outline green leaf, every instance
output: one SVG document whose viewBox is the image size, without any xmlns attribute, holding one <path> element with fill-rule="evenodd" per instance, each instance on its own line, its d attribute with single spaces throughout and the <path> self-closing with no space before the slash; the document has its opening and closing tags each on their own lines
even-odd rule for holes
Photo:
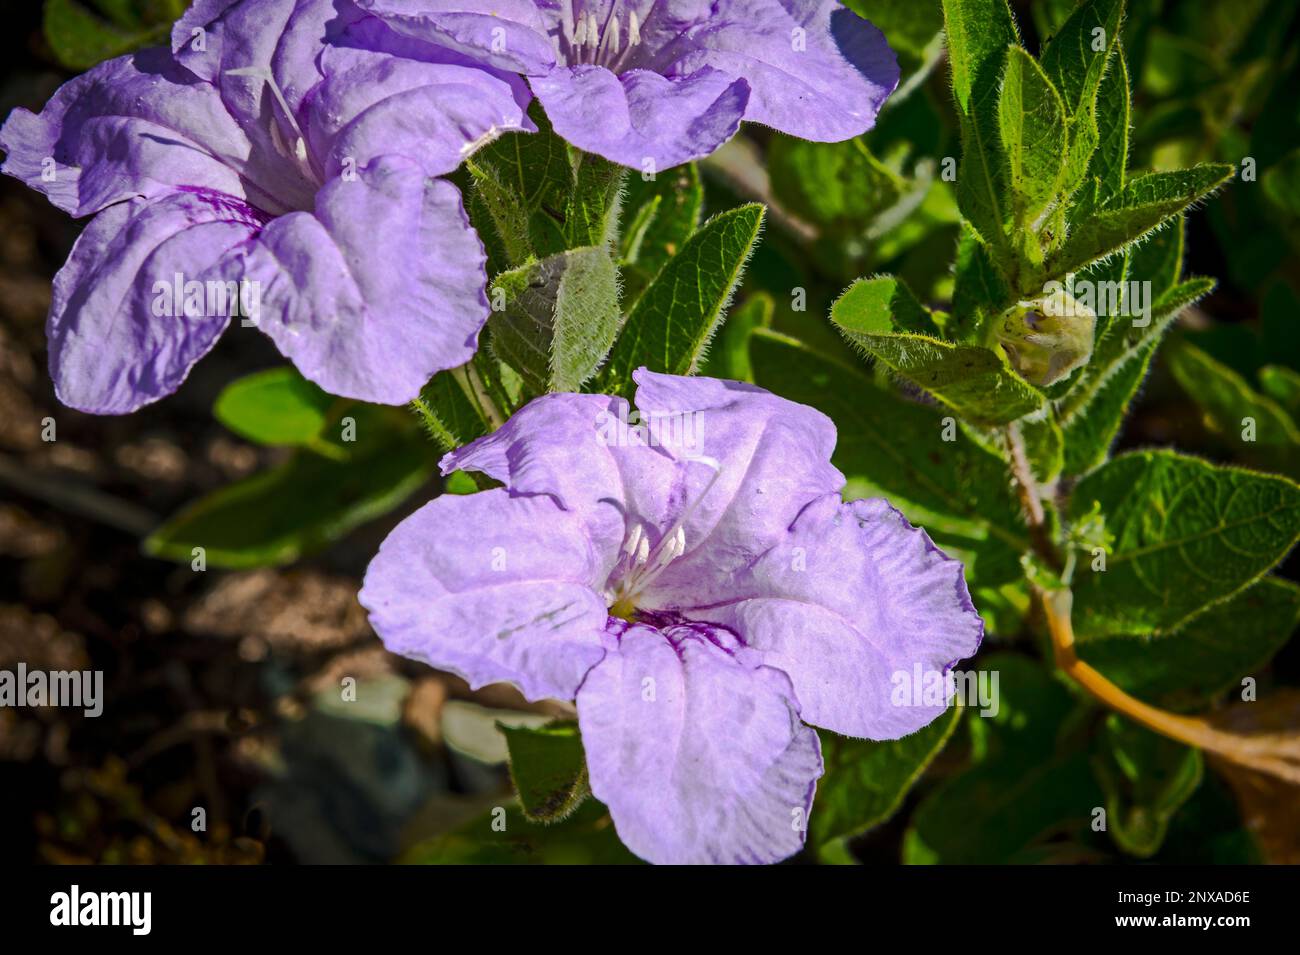
<svg viewBox="0 0 1300 955">
<path fill-rule="evenodd" d="M 897 810 L 904 797 L 938 753 L 944 748 L 961 719 L 961 707 L 952 704 L 945 713 L 917 732 L 897 740 L 879 742 L 842 737 L 828 732 L 820 732 L 825 772 L 818 784 L 815 806 L 809 820 L 809 842 L 824 856 L 838 851 L 834 843 L 842 843 L 885 821 Z"/>
<path fill-rule="evenodd" d="M 487 433 L 486 423 L 455 379 L 453 371 L 445 371 L 437 373 L 412 404 L 429 434 L 443 453 L 452 451 Z"/>
<path fill-rule="evenodd" d="M 1093 761 L 1094 771 L 1105 795 L 1107 830 L 1117 845 L 1126 853 L 1143 858 L 1153 856 L 1163 843 L 1172 817 L 1195 792 L 1203 777 L 1203 759 L 1199 750 L 1174 742 L 1141 727 L 1116 714 L 1110 714 L 1097 741 L 1097 751 Z"/>
<path fill-rule="evenodd" d="M 696 371 L 714 334 L 756 242 L 765 214 L 761 204 L 748 204 L 717 215 L 698 230 L 660 272 L 636 302 L 610 356 L 602 390 L 627 394 L 632 390 L 632 371 L 643 365 L 655 371 L 686 376 Z"/>
<path fill-rule="evenodd" d="M 961 211 L 986 242 L 1001 250 L 1007 244 L 1003 227 L 1006 217 L 1003 203 L 1005 162 L 998 144 L 999 136 L 998 112 L 999 88 L 1008 47 L 1019 43 L 1018 32 L 1006 0 L 942 0 L 954 94 L 961 126 L 962 152 L 957 191 Z"/>
<path fill-rule="evenodd" d="M 967 718 L 966 725 L 972 735 L 972 766 L 944 782 L 918 805 L 904 838 L 903 861 L 909 864 L 994 864 L 1027 860 L 1037 844 L 1056 833 L 1086 831 L 1092 808 L 1100 804 L 1101 795 L 1090 770 L 1086 754 L 1064 742 L 1062 725 L 1075 705 L 1068 691 L 1029 658 L 1002 653 L 983 659 L 981 671 L 998 674 L 998 713 L 988 718 Z"/>
<path fill-rule="evenodd" d="M 1119 26 L 1124 7 L 1124 0 L 1083 0 L 1058 31 L 1044 44 L 1041 59 L 1043 69 L 1060 93 L 1068 113 L 1074 115 L 1090 106 L 1101 84 L 1109 53 L 1119 37 Z"/>
<path fill-rule="evenodd" d="M 96 3 L 85 0 L 44 0 L 43 34 L 59 62 L 70 69 L 85 70 L 104 60 L 163 41 L 169 36 L 172 23 L 183 11 L 185 4 L 174 0 L 133 0 L 123 3 Z"/>
<path fill-rule="evenodd" d="M 621 242 L 622 264 L 624 268 L 625 300 L 633 302 L 666 263 L 680 251 L 699 225 L 703 203 L 703 188 L 696 165 L 689 163 L 658 174 L 650 181 L 639 175 L 628 177 L 626 198 L 623 203 L 624 224 Z"/>
<path fill-rule="evenodd" d="M 1177 629 L 1203 609 L 1244 589 L 1280 560 L 1300 538 L 1300 487 L 1287 479 L 1224 467 L 1165 451 L 1125 454 L 1084 477 L 1073 493 L 1070 511 L 1074 519 L 1083 518 L 1098 503 L 1114 541 L 1103 572 L 1081 564 L 1074 586 L 1074 624 L 1080 640 L 1111 634 L 1161 634 Z"/>
<path fill-rule="evenodd" d="M 1080 406 L 1078 411 L 1063 421 L 1064 455 L 1062 470 L 1066 475 L 1082 475 L 1103 462 L 1126 417 L 1140 385 L 1145 378 L 1159 341 L 1152 340 L 1125 361 L 1112 367 L 1109 375 L 1098 377 L 1086 403 Z"/>
<path fill-rule="evenodd" d="M 536 133 L 510 132 L 482 147 L 466 162 L 478 197 L 489 212 L 511 264 L 519 266 L 534 258 L 542 258 L 568 248 L 566 220 L 574 187 L 568 144 L 553 132 L 542 110 L 535 104 L 528 114 L 539 127 Z"/>
<path fill-rule="evenodd" d="M 1150 233 L 1194 203 L 1216 190 L 1233 175 L 1233 167 L 1219 164 L 1203 164 L 1188 170 L 1151 173 L 1135 177 L 1127 184 L 1121 197 L 1074 226 L 1062 246 L 1049 257 L 1047 270 L 1050 275 L 1065 275 L 1122 250 Z"/>
<path fill-rule="evenodd" d="M 774 196 L 790 212 L 809 223 L 856 233 L 863 233 L 877 216 L 897 203 L 906 188 L 903 180 L 874 156 L 860 137 L 838 143 L 815 143 L 784 135 L 776 135 L 770 143 L 766 155 L 768 171 Z"/>
<path fill-rule="evenodd" d="M 570 155 L 573 183 L 566 208 L 565 229 L 566 243 L 569 250 L 590 246 L 610 247 L 617 237 L 621 203 L 622 184 L 626 175 L 626 169 L 600 156 L 571 148 Z"/>
<path fill-rule="evenodd" d="M 980 341 L 986 324 L 1001 315 L 1015 300 L 1005 281 L 992 262 L 987 248 L 969 225 L 964 222 L 958 242 L 952 307 L 947 336 L 963 342 Z"/>
<path fill-rule="evenodd" d="M 567 250 L 497 276 L 490 291 L 495 304 L 503 305 L 489 317 L 494 354 L 514 367 L 532 392 L 576 392 L 595 372 L 613 345 L 621 319 L 618 303 L 618 273 L 606 245 Z"/>
<path fill-rule="evenodd" d="M 1235 443 L 1245 440 L 1248 424 L 1252 425 L 1249 440 L 1262 451 L 1279 455 L 1279 463 L 1300 448 L 1300 430 L 1284 409 L 1271 399 L 1258 393 L 1237 373 L 1185 339 L 1180 338 L 1171 342 L 1166 357 L 1171 373 L 1186 393 L 1205 413 L 1213 430 Z"/>
<path fill-rule="evenodd" d="M 402 860 L 406 864 L 438 865 L 499 864 L 604 865 L 641 863 L 620 843 L 605 806 L 590 798 L 566 819 L 549 824 L 531 823 L 521 810 L 512 806 L 501 812 L 501 806 L 473 819 L 449 833 L 421 842 L 406 853 Z"/>
<path fill-rule="evenodd" d="M 1065 112 L 1060 96 L 1036 61 L 1021 47 L 1010 47 L 998 103 L 998 113 L 1001 142 L 1009 173 L 1007 182 L 1012 202 L 1012 222 L 1017 229 L 1029 229 L 1056 198 L 1065 169 L 1066 147 Z"/>
<path fill-rule="evenodd" d="M 763 292 L 752 295 L 741 305 L 733 310 L 711 347 L 701 373 L 708 376 L 748 382 L 753 382 L 753 373 L 749 355 L 751 334 L 758 329 L 771 327 L 775 306 L 771 296 Z"/>
<path fill-rule="evenodd" d="M 393 509 L 430 478 L 436 462 L 429 443 L 419 437 L 410 418 L 396 409 L 357 405 L 347 411 L 355 422 L 355 441 L 336 444 L 344 461 L 300 450 L 285 463 L 221 489 L 193 503 L 165 523 L 143 543 L 146 554 L 189 564 L 194 558 L 193 548 L 203 547 L 209 567 L 245 568 L 289 563 L 341 537 L 358 526 Z"/>
<path fill-rule="evenodd" d="M 1289 413 L 1293 415 L 1300 413 L 1300 372 L 1280 365 L 1266 365 L 1259 370 L 1259 378 L 1263 390 Z"/>
<path fill-rule="evenodd" d="M 1265 577 L 1165 636 L 1152 637 L 1121 634 L 1079 642 L 1079 656 L 1126 692 L 1165 708 L 1186 711 L 1200 710 L 1216 702 L 1227 690 L 1240 690 L 1242 678 L 1259 672 L 1288 641 L 1300 623 L 1300 586 L 1277 577 Z"/>
<path fill-rule="evenodd" d="M 943 0 L 944 19 L 954 96 L 960 113 L 970 115 L 972 98 L 978 94 L 981 79 L 997 81 L 1003 57 L 1008 46 L 1020 42 L 1015 22 L 1006 0 Z"/>
<path fill-rule="evenodd" d="M 316 440 L 325 424 L 329 410 L 335 399 L 307 380 L 291 367 L 281 367 L 248 375 L 227 385 L 219 395 L 212 412 L 227 428 L 245 438 L 263 445 L 304 446 Z"/>
<path fill-rule="evenodd" d="M 538 728 L 496 724 L 506 738 L 509 751 L 510 773 L 525 816 L 532 822 L 552 822 L 568 817 L 589 794 L 584 752 L 577 724 L 571 721 L 557 721 Z"/>
<path fill-rule="evenodd" d="M 999 354 L 978 346 L 956 344 L 940 339 L 929 315 L 902 283 L 889 277 L 859 280 L 832 306 L 831 319 L 846 339 L 886 365 L 893 373 L 922 388 L 958 414 L 976 423 L 1003 424 L 1042 409 L 1044 402 L 1042 394 L 1014 373 Z"/>
<path fill-rule="evenodd" d="M 1098 181 L 1103 204 L 1113 201 L 1122 195 L 1126 184 L 1131 115 L 1131 97 L 1128 72 L 1122 44 L 1118 44 L 1097 92 L 1095 112 L 1098 140 L 1088 168 L 1088 175 Z"/>
<path fill-rule="evenodd" d="M 1097 114 L 1099 92 L 1112 50 L 1118 42 L 1124 5 L 1123 0 L 1084 0 L 1043 48 L 1042 67 L 1062 96 L 1068 125 L 1068 152 L 1065 158 L 1065 192 L 1072 193 L 1084 178 L 1101 137 Z"/>
<path fill-rule="evenodd" d="M 1029 545 L 1019 506 L 1009 482 L 1004 462 L 975 443 L 962 429 L 947 425 L 938 410 L 902 399 L 878 386 L 859 371 L 812 351 L 801 343 L 772 331 L 758 330 L 751 336 L 751 357 L 756 383 L 787 398 L 819 409 L 835 422 L 840 434 L 832 461 L 848 477 L 854 496 L 882 493 L 935 536 L 941 531 L 961 535 L 979 549 L 973 573 L 983 576 L 985 564 L 1009 566 L 1015 578 L 1019 576 L 1019 558 Z"/>
</svg>

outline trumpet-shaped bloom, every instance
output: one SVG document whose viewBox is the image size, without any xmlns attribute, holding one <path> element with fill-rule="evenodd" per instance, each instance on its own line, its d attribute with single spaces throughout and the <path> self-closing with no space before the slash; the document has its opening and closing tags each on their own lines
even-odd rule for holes
<svg viewBox="0 0 1300 955">
<path fill-rule="evenodd" d="M 897 674 L 940 673 L 976 651 L 983 631 L 957 562 L 947 557 L 884 500 L 841 502 L 844 477 L 829 463 L 837 432 L 823 414 L 742 383 L 637 372 L 639 423 L 629 424 L 627 402 L 601 395 L 553 394 L 534 400 L 497 431 L 445 457 L 442 469 L 481 471 L 505 485 L 476 495 L 438 497 L 395 528 L 371 563 L 360 598 L 389 649 L 463 676 L 475 687 L 498 681 L 512 682 L 530 699 L 575 699 L 593 793 L 608 806 L 620 837 L 632 851 L 653 862 L 772 862 L 798 851 L 822 763 L 814 725 L 855 737 L 893 739 L 915 731 L 943 712 L 947 698 L 899 700 Z"/>
<path fill-rule="evenodd" d="M 664 168 L 707 155 L 732 136 L 743 118 L 813 141 L 840 141 L 867 131 L 900 77 L 896 59 L 878 29 L 832 0 L 468 0 L 358 0 L 397 31 L 447 46 L 493 66 L 526 74 L 556 132 L 580 148 L 634 168 Z"/>
<path fill-rule="evenodd" d="M 4 172 L 26 182 L 72 216 L 93 216 L 56 279 L 48 327 L 51 374 L 62 402 L 93 413 L 126 413 L 173 392 L 237 314 L 269 335 L 304 375 L 334 394 L 386 403 L 409 401 L 435 372 L 468 360 L 487 314 L 483 247 L 468 223 L 457 188 L 437 177 L 453 170 L 477 144 L 505 129 L 533 128 L 523 112 L 530 96 L 517 77 L 479 68 L 453 52 L 396 34 L 346 0 L 198 0 L 174 27 L 172 49 L 156 48 L 109 60 L 62 86 L 39 114 L 16 109 L 0 130 Z"/>
</svg>

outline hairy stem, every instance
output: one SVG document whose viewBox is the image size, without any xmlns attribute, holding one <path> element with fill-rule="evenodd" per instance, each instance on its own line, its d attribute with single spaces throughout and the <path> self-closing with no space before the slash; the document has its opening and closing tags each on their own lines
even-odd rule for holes
<svg viewBox="0 0 1300 955">
<path fill-rule="evenodd" d="M 496 405 L 471 361 L 450 371 L 452 375 L 491 432 L 495 431 L 506 421 L 505 417 Z"/>
<path fill-rule="evenodd" d="M 1100 702 L 1144 727 L 1176 741 L 1214 753 L 1226 760 L 1300 783 L 1300 759 L 1294 745 L 1279 745 L 1278 739 L 1268 736 L 1250 737 L 1217 728 L 1204 718 L 1179 715 L 1154 707 L 1128 694 L 1077 655 L 1072 624 L 1072 592 L 1067 583 L 1060 588 L 1049 590 L 1034 585 L 1045 613 L 1056 666 Z M 1004 431 L 1018 494 L 1031 532 L 1031 540 L 1037 557 L 1059 570 L 1063 565 L 1046 525 L 1045 513 L 1018 429 L 1013 424 Z"/>
</svg>

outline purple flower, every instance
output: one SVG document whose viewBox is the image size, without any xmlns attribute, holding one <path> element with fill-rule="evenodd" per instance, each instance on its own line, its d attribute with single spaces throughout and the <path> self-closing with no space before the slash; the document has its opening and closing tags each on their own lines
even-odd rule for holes
<svg viewBox="0 0 1300 955">
<path fill-rule="evenodd" d="M 530 96 L 518 78 L 479 68 L 453 52 L 395 34 L 345 0 L 198 0 L 173 29 L 173 50 L 153 49 L 107 61 L 61 87 L 39 115 L 16 109 L 0 130 L 4 172 L 20 179 L 74 216 L 94 215 L 56 279 L 48 327 L 51 374 L 62 402 L 93 413 L 127 413 L 175 391 L 194 363 L 212 348 L 235 311 L 265 332 L 304 375 L 334 394 L 386 403 L 409 401 L 435 372 L 467 361 L 488 313 L 482 244 L 471 229 L 456 187 L 435 177 L 450 172 L 477 143 L 505 129 L 534 128 L 523 113 Z"/>
<path fill-rule="evenodd" d="M 445 457 L 442 468 L 482 471 L 506 486 L 468 496 L 440 496 L 397 526 L 369 567 L 360 599 L 389 649 L 463 676 L 475 687 L 498 681 L 514 682 L 528 698 L 575 699 L 593 794 L 608 806 L 620 837 L 632 851 L 653 862 L 772 862 L 798 851 L 822 764 L 818 739 L 808 723 L 858 738 L 891 739 L 913 732 L 941 714 L 946 701 L 932 697 L 897 706 L 896 674 L 941 673 L 976 650 L 983 632 L 957 562 L 947 557 L 883 499 L 841 503 L 842 475 L 828 462 L 837 437 L 833 424 L 819 412 L 736 382 L 637 372 L 640 424 L 627 425 L 627 403 L 601 395 L 552 394 L 530 402 L 497 431 Z"/>
<path fill-rule="evenodd" d="M 556 132 L 578 147 L 631 167 L 661 169 L 708 155 L 734 134 L 743 118 L 813 141 L 839 141 L 861 134 L 874 125 L 876 114 L 900 78 L 896 58 L 877 28 L 831 0 L 461 0 L 357 0 L 398 31 L 455 49 L 493 66 L 526 74 Z"/>
</svg>

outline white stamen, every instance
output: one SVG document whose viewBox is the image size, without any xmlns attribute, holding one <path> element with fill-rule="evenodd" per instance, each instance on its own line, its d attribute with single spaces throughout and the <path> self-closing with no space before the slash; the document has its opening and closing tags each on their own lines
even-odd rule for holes
<svg viewBox="0 0 1300 955">
<path fill-rule="evenodd" d="M 632 556 L 637 550 L 639 545 L 643 538 L 643 525 L 636 523 L 627 537 L 622 549 L 625 554 Z"/>
<path fill-rule="evenodd" d="M 639 538 L 634 559 L 635 564 L 639 566 L 645 566 L 649 560 L 650 550 L 649 537 L 643 536 Z"/>
<path fill-rule="evenodd" d="M 607 31 L 609 38 L 609 52 L 616 53 L 619 51 L 620 41 L 620 23 L 616 14 L 612 19 Z"/>
<path fill-rule="evenodd" d="M 684 527 L 678 526 L 674 532 L 665 543 L 663 551 L 656 562 L 657 567 L 663 568 L 686 552 L 686 540 Z"/>
<path fill-rule="evenodd" d="M 637 45 L 641 40 L 639 28 L 639 20 L 635 11 L 631 11 L 629 15 L 628 32 L 629 30 L 628 43 L 629 47 Z"/>
<path fill-rule="evenodd" d="M 267 85 L 296 136 L 293 148 L 293 157 L 310 171 L 304 134 L 271 71 L 268 67 L 254 67 L 230 69 L 225 71 L 228 76 L 251 76 L 261 79 Z"/>
<path fill-rule="evenodd" d="M 600 42 L 600 32 L 594 14 L 588 14 L 587 41 L 588 45 L 594 48 L 598 46 Z"/>
</svg>

